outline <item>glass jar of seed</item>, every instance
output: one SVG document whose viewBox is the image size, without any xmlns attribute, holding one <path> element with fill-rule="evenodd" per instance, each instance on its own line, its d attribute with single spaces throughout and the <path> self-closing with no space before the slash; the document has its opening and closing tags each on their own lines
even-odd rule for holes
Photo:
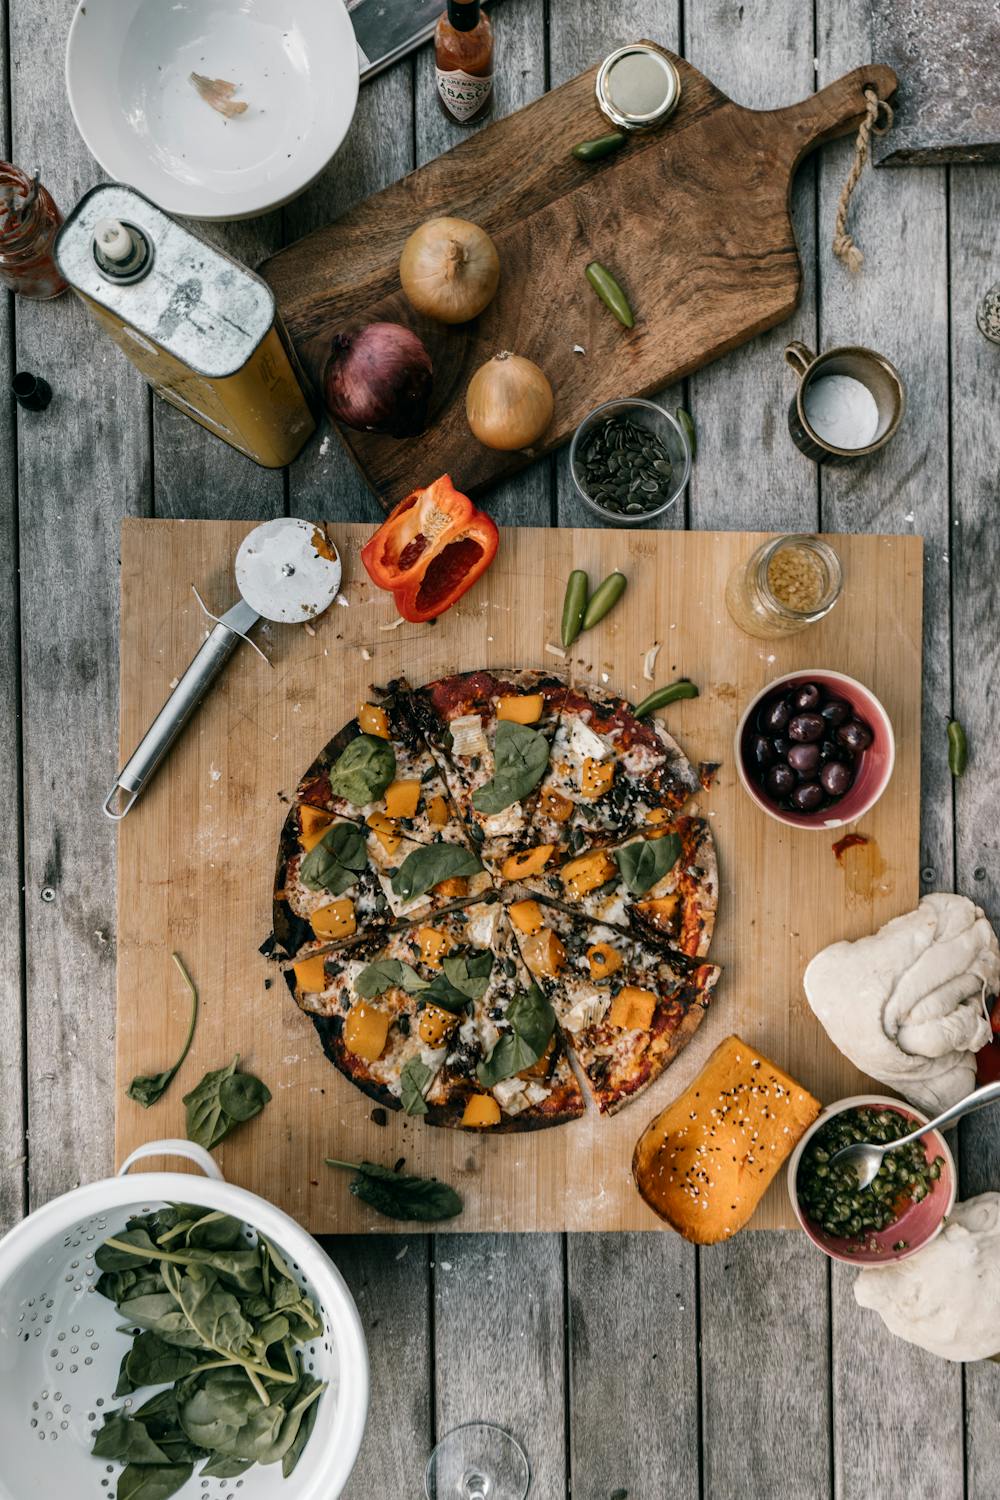
<svg viewBox="0 0 1000 1500">
<path fill-rule="evenodd" d="M 814 535 L 796 534 L 782 536 L 762 544 L 731 573 L 726 586 L 725 597 L 728 610 L 736 625 L 748 635 L 760 638 L 775 638 L 795 634 L 821 619 L 834 607 L 842 591 L 843 573 L 838 555 L 826 542 Z"/>
<path fill-rule="evenodd" d="M 688 435 L 675 417 L 654 403 L 640 398 L 621 398 L 599 405 L 582 420 L 570 444 L 570 470 L 581 501 L 607 525 L 634 527 L 644 525 L 665 514 L 681 497 L 690 477 L 692 458 Z"/>
</svg>

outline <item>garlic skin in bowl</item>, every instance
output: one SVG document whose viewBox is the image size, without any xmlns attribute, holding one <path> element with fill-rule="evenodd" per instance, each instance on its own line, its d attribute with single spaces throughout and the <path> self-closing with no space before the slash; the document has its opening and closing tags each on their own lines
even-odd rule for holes
<svg viewBox="0 0 1000 1500">
<path fill-rule="evenodd" d="M 932 1117 L 964 1097 L 975 1087 L 975 1053 L 992 1038 L 982 1000 L 1000 991 L 1000 945 L 983 911 L 967 898 L 948 892 L 925 896 L 916 910 L 894 919 L 870 937 L 834 943 L 812 958 L 802 979 L 809 1004 L 836 1046 L 863 1072 L 879 1079 Z"/>
</svg>

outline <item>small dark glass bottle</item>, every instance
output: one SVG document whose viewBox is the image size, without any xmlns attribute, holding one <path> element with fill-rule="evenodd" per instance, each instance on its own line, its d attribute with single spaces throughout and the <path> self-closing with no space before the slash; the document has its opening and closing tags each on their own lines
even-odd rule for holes
<svg viewBox="0 0 1000 1500">
<path fill-rule="evenodd" d="M 460 124 L 471 124 L 483 118 L 491 108 L 493 71 L 493 36 L 488 18 L 481 12 L 479 0 L 448 0 L 447 9 L 439 18 L 435 32 L 436 85 L 443 110 L 449 118 Z"/>
</svg>

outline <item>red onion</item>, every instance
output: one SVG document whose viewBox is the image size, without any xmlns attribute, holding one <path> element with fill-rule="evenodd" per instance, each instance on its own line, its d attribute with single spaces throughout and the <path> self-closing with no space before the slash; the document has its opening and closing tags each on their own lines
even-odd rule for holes
<svg viewBox="0 0 1000 1500">
<path fill-rule="evenodd" d="M 424 431 L 432 383 L 432 362 L 419 336 L 400 324 L 379 321 L 353 335 L 335 334 L 324 377 L 326 406 L 334 419 L 352 428 L 405 437 Z"/>
</svg>

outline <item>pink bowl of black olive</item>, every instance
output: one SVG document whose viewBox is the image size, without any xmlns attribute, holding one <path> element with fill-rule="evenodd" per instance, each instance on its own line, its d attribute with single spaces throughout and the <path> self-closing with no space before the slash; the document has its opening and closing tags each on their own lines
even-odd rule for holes
<svg viewBox="0 0 1000 1500">
<path fill-rule="evenodd" d="M 878 699 L 862 683 L 841 673 L 818 669 L 787 674 L 766 686 L 751 702 L 741 718 L 736 735 L 736 758 L 740 779 L 749 795 L 768 815 L 792 827 L 828 829 L 857 821 L 874 806 L 891 778 L 896 752 L 891 722 Z"/>
</svg>

